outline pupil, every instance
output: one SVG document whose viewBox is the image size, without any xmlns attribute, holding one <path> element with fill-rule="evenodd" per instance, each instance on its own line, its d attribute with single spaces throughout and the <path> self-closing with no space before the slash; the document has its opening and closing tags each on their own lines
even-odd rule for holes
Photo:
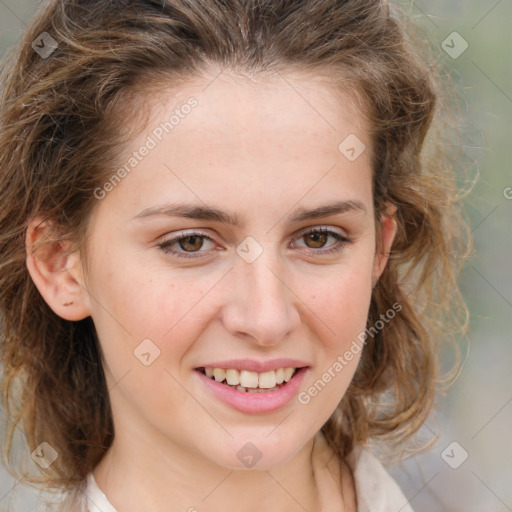
<svg viewBox="0 0 512 512">
<path fill-rule="evenodd" d="M 314 245 L 315 249 L 324 245 L 326 241 L 325 239 L 326 235 L 325 233 L 312 233 L 308 235 L 311 240 L 312 238 L 313 243 L 315 243 L 318 245 Z M 320 242 L 319 244 L 317 243 Z"/>
<path fill-rule="evenodd" d="M 201 237 L 197 236 L 188 236 L 181 240 L 180 243 L 181 248 L 185 250 L 192 250 L 192 251 L 200 249 L 202 245 L 202 242 L 198 244 L 197 241 L 201 239 Z"/>
</svg>

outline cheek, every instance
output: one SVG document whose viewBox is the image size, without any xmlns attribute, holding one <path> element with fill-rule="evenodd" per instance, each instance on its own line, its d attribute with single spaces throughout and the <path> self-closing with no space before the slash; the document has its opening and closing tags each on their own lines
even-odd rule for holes
<svg viewBox="0 0 512 512">
<path fill-rule="evenodd" d="M 298 396 L 299 405 L 308 409 L 311 416 L 321 419 L 322 424 L 327 421 L 345 394 L 356 371 L 364 345 L 361 334 L 365 330 L 371 298 L 371 265 L 367 264 L 356 270 L 339 273 L 338 277 L 317 284 L 314 293 L 310 293 L 308 307 L 316 314 L 310 325 L 317 325 L 316 335 L 318 340 L 315 370 L 305 384 L 304 390 Z"/>
<path fill-rule="evenodd" d="M 208 280 L 203 277 L 199 279 L 192 273 L 174 268 L 155 258 L 150 258 L 146 251 L 134 250 L 134 247 L 123 248 L 122 241 L 118 241 L 119 250 L 113 251 L 107 248 L 96 251 L 93 272 L 94 280 L 91 284 L 91 294 L 94 298 L 93 315 L 99 318 L 106 317 L 105 320 L 110 323 L 114 322 L 124 335 L 136 339 L 152 335 L 161 340 L 175 327 L 178 321 L 194 310 L 194 305 L 200 301 L 208 287 Z"/>
<path fill-rule="evenodd" d="M 91 295 L 94 296 L 92 317 L 100 340 L 106 363 L 116 379 L 129 370 L 136 373 L 142 370 L 145 378 L 152 379 L 156 373 L 147 369 L 167 369 L 173 371 L 193 342 L 199 335 L 208 319 L 204 314 L 203 301 L 205 294 L 216 282 L 212 279 L 199 279 L 195 276 L 182 274 L 161 267 L 149 268 L 147 264 L 139 264 L 134 258 L 131 262 L 106 252 L 98 254 L 94 276 L 95 280 L 91 284 Z M 154 360 L 149 367 L 144 366 L 141 357 L 143 353 L 142 359 Z"/>
<path fill-rule="evenodd" d="M 318 315 L 319 320 L 324 324 L 326 335 L 321 338 L 325 347 L 335 350 L 340 350 L 365 328 L 371 299 L 372 288 L 371 283 L 371 261 L 364 264 L 352 267 L 347 266 L 336 272 L 332 272 L 322 280 L 308 280 L 307 288 L 309 289 L 308 298 L 310 309 Z"/>
</svg>

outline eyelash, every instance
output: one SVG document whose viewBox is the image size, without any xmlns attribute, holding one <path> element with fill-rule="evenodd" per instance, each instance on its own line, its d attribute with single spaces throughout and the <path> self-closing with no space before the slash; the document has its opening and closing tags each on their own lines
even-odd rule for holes
<svg viewBox="0 0 512 512">
<path fill-rule="evenodd" d="M 328 255 L 339 251 L 352 242 L 352 240 L 342 235 L 335 231 L 323 227 L 321 228 L 315 228 L 301 233 L 297 240 L 308 234 L 315 233 L 325 233 L 333 236 L 338 242 L 330 248 L 326 250 L 306 248 L 308 255 Z M 199 251 L 188 253 L 185 251 L 179 251 L 171 248 L 172 245 L 179 241 L 189 237 L 201 237 L 213 241 L 213 239 L 205 234 L 200 232 L 190 232 L 173 237 L 157 245 L 164 253 L 174 255 L 181 258 L 198 258 L 203 256 L 196 256 L 193 254 L 200 254 L 206 251 Z"/>
</svg>

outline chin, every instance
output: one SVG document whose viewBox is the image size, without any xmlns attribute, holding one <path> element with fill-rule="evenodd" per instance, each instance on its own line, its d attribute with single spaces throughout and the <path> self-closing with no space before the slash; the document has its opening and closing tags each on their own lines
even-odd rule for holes
<svg viewBox="0 0 512 512">
<path fill-rule="evenodd" d="M 244 435 L 229 440 L 229 443 L 223 446 L 217 445 L 214 450 L 215 455 L 209 457 L 214 463 L 230 470 L 270 470 L 288 462 L 295 457 L 307 441 L 291 438 L 289 435 L 285 437 L 275 435 L 272 440 L 273 434 L 268 435 L 268 430 L 256 436 Z"/>
</svg>

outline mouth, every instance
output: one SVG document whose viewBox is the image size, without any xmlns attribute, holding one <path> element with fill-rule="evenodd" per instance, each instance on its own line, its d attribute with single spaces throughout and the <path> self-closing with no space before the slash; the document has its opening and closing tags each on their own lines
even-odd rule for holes
<svg viewBox="0 0 512 512">
<path fill-rule="evenodd" d="M 242 393 L 267 393 L 276 392 L 287 384 L 296 374 L 302 368 L 285 367 L 260 373 L 252 371 L 229 368 L 200 367 L 195 369 L 208 378 L 218 383 Z"/>
<path fill-rule="evenodd" d="M 222 368 L 218 362 L 216 366 L 204 366 L 196 368 L 194 373 L 198 376 L 198 384 L 205 392 L 207 397 L 212 397 L 233 409 L 246 414 L 267 414 L 275 412 L 293 403 L 310 368 L 309 366 L 297 367 L 290 366 L 277 368 L 278 364 L 273 363 L 270 370 L 268 364 L 260 365 L 260 369 L 267 371 L 256 372 L 254 362 L 239 360 L 239 365 L 235 360 L 230 363 L 242 366 L 250 366 L 250 369 Z"/>
</svg>

